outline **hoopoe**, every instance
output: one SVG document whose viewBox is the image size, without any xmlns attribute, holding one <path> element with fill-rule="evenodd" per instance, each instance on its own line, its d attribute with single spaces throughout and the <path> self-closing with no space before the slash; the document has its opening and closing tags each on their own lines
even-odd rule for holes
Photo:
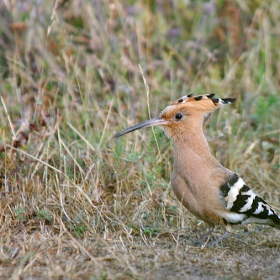
<svg viewBox="0 0 280 280">
<path fill-rule="evenodd" d="M 214 157 L 211 153 L 208 143 L 203 132 L 203 120 L 205 115 L 226 104 L 230 104 L 236 100 L 232 98 L 214 98 L 214 93 L 204 95 L 192 96 L 192 94 L 179 98 L 164 109 L 157 118 L 145 121 L 130 127 L 118 133 L 114 137 L 116 138 L 131 132 L 145 127 L 160 126 L 164 131 L 166 135 L 174 140 L 174 158 L 173 171 L 171 179 L 172 188 L 179 201 L 194 215 L 205 222 L 211 227 L 218 225 L 224 225 L 227 231 L 231 231 L 231 225 L 255 223 L 268 225 L 280 229 L 280 215 L 267 203 L 261 198 L 255 194 L 237 174 L 221 165 Z"/>
</svg>

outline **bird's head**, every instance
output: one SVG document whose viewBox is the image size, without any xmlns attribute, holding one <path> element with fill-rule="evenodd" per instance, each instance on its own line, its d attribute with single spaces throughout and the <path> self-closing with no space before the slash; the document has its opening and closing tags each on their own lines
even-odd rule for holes
<svg viewBox="0 0 280 280">
<path fill-rule="evenodd" d="M 206 95 L 192 96 L 192 94 L 182 97 L 173 102 L 163 110 L 157 118 L 151 119 L 127 128 L 117 134 L 113 137 L 117 138 L 123 135 L 142 128 L 147 127 L 156 126 L 160 126 L 164 131 L 167 136 L 173 138 L 179 137 L 183 134 L 191 131 L 191 129 L 196 129 L 202 126 L 202 122 L 205 115 L 210 113 L 216 109 L 226 104 L 230 104 L 237 99 L 231 98 L 214 98 L 215 93 L 207 94 Z"/>
</svg>

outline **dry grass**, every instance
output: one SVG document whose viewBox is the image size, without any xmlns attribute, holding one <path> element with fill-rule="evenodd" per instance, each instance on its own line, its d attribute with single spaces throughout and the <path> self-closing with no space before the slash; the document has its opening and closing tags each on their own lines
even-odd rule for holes
<svg viewBox="0 0 280 280">
<path fill-rule="evenodd" d="M 114 142 L 111 137 L 122 128 L 156 115 L 172 100 L 190 92 L 197 93 L 216 92 L 220 97 L 238 97 L 238 103 L 214 114 L 208 122 L 206 133 L 214 154 L 225 165 L 239 173 L 254 190 L 277 208 L 280 208 L 279 109 L 280 66 L 279 62 L 280 28 L 279 1 L 218 1 L 214 3 L 198 1 L 85 1 L 74 0 L 50 2 L 6 1 L 0 3 L 1 22 L 0 67 L 0 132 L 1 136 L 0 149 L 0 279 L 272 279 L 277 279 L 280 274 L 279 231 L 263 226 L 238 227 L 234 234 L 214 248 L 199 249 L 194 242 L 205 230 L 205 225 L 183 209 L 172 193 L 169 182 L 172 166 L 172 143 L 158 130 L 137 132 Z M 140 63 L 150 92 L 148 96 L 139 67 Z M 217 229 L 214 238 L 222 233 L 222 229 Z"/>
</svg>

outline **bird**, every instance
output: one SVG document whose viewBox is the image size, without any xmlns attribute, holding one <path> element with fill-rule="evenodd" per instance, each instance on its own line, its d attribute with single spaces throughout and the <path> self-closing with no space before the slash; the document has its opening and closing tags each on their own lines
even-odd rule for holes
<svg viewBox="0 0 280 280">
<path fill-rule="evenodd" d="M 161 112 L 158 117 L 145 121 L 127 128 L 113 136 L 116 138 L 139 129 L 147 127 L 158 126 L 162 128 L 166 136 L 173 139 L 174 146 L 173 161 L 173 167 L 171 179 L 171 184 L 173 191 L 178 199 L 194 216 L 203 221 L 212 229 L 219 224 L 226 228 L 226 232 L 232 232 L 232 226 L 237 225 L 242 225 L 254 223 L 268 225 L 275 228 L 280 229 L 280 215 L 264 200 L 253 191 L 244 181 L 239 175 L 220 164 L 218 160 L 211 153 L 210 148 L 203 131 L 203 123 L 205 117 L 220 107 L 233 103 L 237 99 L 233 98 L 216 98 L 214 93 L 193 96 L 193 94 L 186 95 L 174 101 Z"/>
</svg>

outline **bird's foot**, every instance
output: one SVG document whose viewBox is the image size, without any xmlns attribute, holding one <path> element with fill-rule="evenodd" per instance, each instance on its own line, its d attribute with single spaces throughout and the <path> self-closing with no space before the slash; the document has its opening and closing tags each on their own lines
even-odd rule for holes
<svg viewBox="0 0 280 280">
<path fill-rule="evenodd" d="M 213 229 L 211 229 L 209 230 L 195 241 L 194 244 L 196 246 L 200 246 L 202 250 L 203 249 L 206 247 L 214 247 L 222 241 L 226 239 L 229 235 L 230 232 L 226 231 L 221 235 L 213 240 L 210 241 L 211 235 L 213 231 Z"/>
<path fill-rule="evenodd" d="M 214 240 L 208 243 L 208 247 L 213 247 L 217 245 L 219 243 L 225 239 L 227 239 L 228 235 L 229 237 L 229 233 L 230 232 L 226 231 L 224 233 Z"/>
<path fill-rule="evenodd" d="M 205 248 L 205 247 L 209 241 L 209 240 L 211 236 L 211 234 L 213 230 L 212 226 L 211 228 L 209 227 L 207 231 L 197 239 L 194 243 L 195 246 L 201 246 L 202 249 Z"/>
</svg>

